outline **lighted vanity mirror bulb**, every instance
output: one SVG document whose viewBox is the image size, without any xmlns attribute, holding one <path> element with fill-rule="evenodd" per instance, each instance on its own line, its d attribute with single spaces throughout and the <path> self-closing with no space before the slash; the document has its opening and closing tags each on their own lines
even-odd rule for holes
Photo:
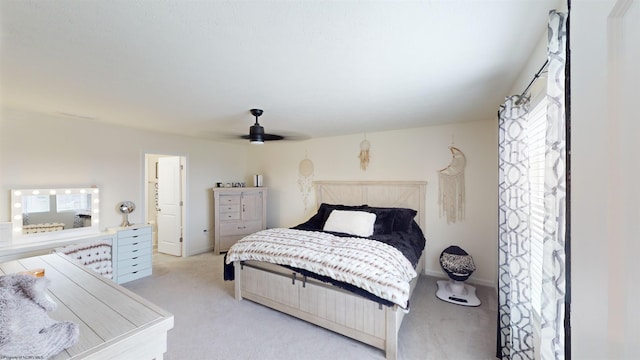
<svg viewBox="0 0 640 360">
<path fill-rule="evenodd" d="M 22 215 L 16 215 L 15 217 L 14 215 L 14 220 L 22 220 Z"/>
<path fill-rule="evenodd" d="M 98 219 L 94 219 L 92 222 L 95 224 L 98 224 L 99 222 L 99 220 Z"/>
<path fill-rule="evenodd" d="M 94 199 L 94 203 L 99 203 L 99 199 Z"/>
<path fill-rule="evenodd" d="M 22 206 L 23 205 L 19 202 L 15 202 L 17 203 L 14 203 L 14 207 L 17 208 L 21 208 Z"/>
<path fill-rule="evenodd" d="M 85 194 L 86 192 L 86 190 L 85 189 L 81 189 L 80 192 L 81 194 Z"/>
<path fill-rule="evenodd" d="M 92 212 L 96 214 L 99 213 L 99 209 L 96 209 Z"/>
<path fill-rule="evenodd" d="M 51 195 L 55 195 L 56 193 L 56 191 L 54 190 L 50 190 L 49 193 Z"/>
<path fill-rule="evenodd" d="M 19 196 L 22 195 L 21 191 L 15 191 L 14 194 L 15 196 Z"/>
<path fill-rule="evenodd" d="M 18 233 L 22 233 L 22 228 L 20 227 L 16 227 L 15 229 L 14 227 L 14 232 Z"/>
<path fill-rule="evenodd" d="M 31 193 L 34 195 L 37 195 L 41 192 L 39 190 L 35 190 Z"/>
<path fill-rule="evenodd" d="M 95 194 L 99 193 L 99 189 L 93 189 L 93 193 L 97 193 Z"/>
<path fill-rule="evenodd" d="M 67 190 L 69 189 L 65 190 L 65 194 L 70 194 L 71 192 L 71 190 Z"/>
</svg>

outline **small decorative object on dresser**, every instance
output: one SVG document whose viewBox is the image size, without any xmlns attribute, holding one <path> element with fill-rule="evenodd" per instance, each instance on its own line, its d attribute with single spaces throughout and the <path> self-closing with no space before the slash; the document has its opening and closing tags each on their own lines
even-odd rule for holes
<svg viewBox="0 0 640 360">
<path fill-rule="evenodd" d="M 260 186 L 260 188 L 213 188 L 214 210 L 214 250 L 216 254 L 227 251 L 236 241 L 249 234 L 266 229 L 266 211 L 267 189 Z"/>
<path fill-rule="evenodd" d="M 123 227 L 131 226 L 132 225 L 128 220 L 128 214 L 134 211 L 135 209 L 135 205 L 133 202 L 129 201 L 123 201 L 118 204 L 117 208 L 118 208 L 119 212 L 123 214 L 123 221 L 121 225 Z"/>
</svg>

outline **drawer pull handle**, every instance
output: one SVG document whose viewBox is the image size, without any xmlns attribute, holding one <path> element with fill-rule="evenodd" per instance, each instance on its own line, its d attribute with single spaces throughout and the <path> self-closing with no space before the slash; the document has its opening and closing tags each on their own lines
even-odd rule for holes
<svg viewBox="0 0 640 360">
<path fill-rule="evenodd" d="M 137 245 L 139 243 L 135 242 L 137 243 L 133 243 L 132 245 Z"/>
<path fill-rule="evenodd" d="M 134 260 L 138 258 L 139 257 L 133 257 L 132 259 Z"/>
<path fill-rule="evenodd" d="M 238 229 L 244 229 L 247 227 L 245 226 L 239 226 Z"/>
<path fill-rule="evenodd" d="M 135 272 L 131 272 L 134 274 L 135 274 L 139 271 L 133 271 Z"/>
<path fill-rule="evenodd" d="M 134 267 L 139 265 L 137 264 L 132 264 L 133 267 L 134 265 Z"/>
<path fill-rule="evenodd" d="M 139 250 L 137 249 L 133 250 L 131 251 L 133 252 L 137 252 Z"/>
</svg>

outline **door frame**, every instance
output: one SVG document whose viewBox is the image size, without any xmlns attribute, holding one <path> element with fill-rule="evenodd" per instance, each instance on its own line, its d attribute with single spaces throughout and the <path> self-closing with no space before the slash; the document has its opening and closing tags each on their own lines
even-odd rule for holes
<svg viewBox="0 0 640 360">
<path fill-rule="evenodd" d="M 158 156 L 163 157 L 176 156 L 180 158 L 180 164 L 182 168 L 181 175 L 181 188 L 180 190 L 182 202 L 181 210 L 182 236 L 183 239 L 181 251 L 183 257 L 187 256 L 189 246 L 188 241 L 188 220 L 187 213 L 188 203 L 187 190 L 188 156 L 183 154 L 149 151 L 143 151 L 142 156 L 143 169 L 142 180 L 142 192 L 144 195 L 143 207 L 142 205 L 141 209 L 144 215 L 144 222 L 148 224 L 149 220 L 147 206 L 149 203 L 149 184 L 150 176 L 155 176 L 155 174 L 149 174 L 149 156 Z"/>
<path fill-rule="evenodd" d="M 630 96 L 637 84 L 634 77 L 624 72 L 635 65 L 630 58 L 637 54 L 638 48 L 628 44 L 637 44 L 637 34 L 627 27 L 627 23 L 638 24 L 634 21 L 640 14 L 640 0 L 617 0 L 607 17 L 607 59 L 606 68 L 608 73 L 607 82 L 607 119 L 609 131 L 608 144 L 609 161 L 606 168 L 610 178 L 611 189 L 609 193 L 607 228 L 608 258 L 609 262 L 607 294 L 609 310 L 607 332 L 608 354 L 613 358 L 629 358 L 638 351 L 632 346 L 639 332 L 633 319 L 629 316 L 640 297 L 640 286 L 625 281 L 628 277 L 629 271 L 634 271 L 636 262 L 634 255 L 640 247 L 635 240 L 637 235 L 637 225 L 632 216 L 624 215 L 637 213 L 637 203 L 629 199 L 639 199 L 640 193 L 632 180 L 636 177 L 635 168 L 629 165 L 637 161 L 634 154 L 627 149 L 633 149 L 637 127 L 632 109 L 633 101 Z"/>
</svg>

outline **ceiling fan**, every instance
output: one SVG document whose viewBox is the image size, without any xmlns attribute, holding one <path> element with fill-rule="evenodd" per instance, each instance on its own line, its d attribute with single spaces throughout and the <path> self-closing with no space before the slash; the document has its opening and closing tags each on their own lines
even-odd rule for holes
<svg viewBox="0 0 640 360">
<path fill-rule="evenodd" d="M 250 127 L 249 135 L 240 136 L 244 139 L 249 139 L 250 143 L 255 144 L 262 144 L 266 141 L 283 140 L 284 136 L 272 134 L 268 134 L 264 132 L 264 128 L 259 124 L 258 119 L 263 113 L 263 110 L 259 109 L 251 109 L 250 111 L 253 116 L 255 116 L 255 124 Z"/>
</svg>

